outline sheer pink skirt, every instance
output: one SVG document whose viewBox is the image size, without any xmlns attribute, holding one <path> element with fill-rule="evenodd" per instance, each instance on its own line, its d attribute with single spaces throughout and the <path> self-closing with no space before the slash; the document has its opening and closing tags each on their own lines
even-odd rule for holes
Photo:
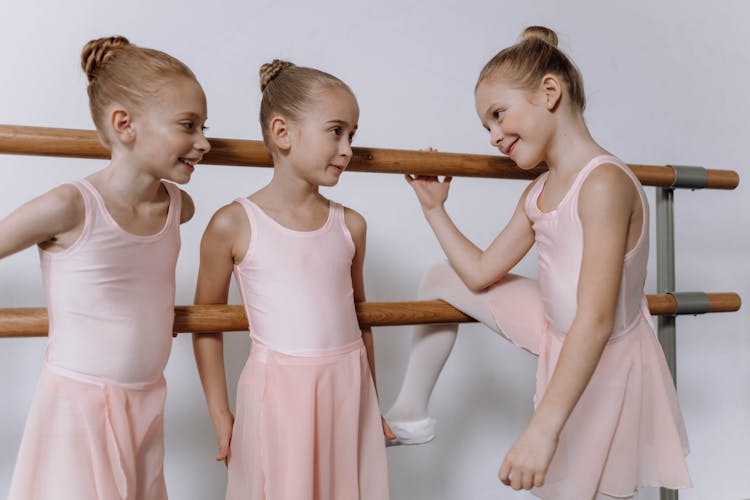
<svg viewBox="0 0 750 500">
<path fill-rule="evenodd" d="M 607 344 L 595 372 L 563 429 L 543 487 L 531 491 L 540 498 L 560 500 L 577 500 L 593 498 L 597 491 L 614 497 L 631 495 L 641 486 L 662 486 L 675 489 L 692 486 L 685 459 L 688 452 L 688 441 L 674 386 L 660 345 L 657 340 L 644 297 L 641 316 L 627 332 L 621 332 Z M 524 278 L 502 281 L 488 291 L 490 307 L 499 328 L 515 344 L 539 356 L 534 404 L 542 400 L 557 362 L 564 340 L 564 334 L 554 331 L 546 320 L 537 281 Z"/>
<path fill-rule="evenodd" d="M 236 415 L 230 450 L 227 493 L 227 500 L 385 500 L 389 499 L 387 468 L 380 413 L 363 342 L 358 342 L 318 356 L 290 356 L 269 349 L 255 342 L 238 384 Z"/>
<path fill-rule="evenodd" d="M 56 373 L 46 366 L 41 374 L 27 420 L 9 494 L 9 500 L 80 500 L 84 499 L 131 500 L 162 500 L 167 498 L 163 469 L 164 451 L 163 412 L 166 389 L 163 377 L 155 383 L 136 387 L 75 379 Z"/>
</svg>

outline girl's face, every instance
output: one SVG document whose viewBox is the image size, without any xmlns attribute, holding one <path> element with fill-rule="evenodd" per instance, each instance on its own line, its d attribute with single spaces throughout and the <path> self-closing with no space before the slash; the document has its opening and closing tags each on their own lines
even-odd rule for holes
<svg viewBox="0 0 750 500">
<path fill-rule="evenodd" d="M 490 134 L 490 144 L 512 159 L 523 169 L 532 169 L 545 159 L 552 134 L 554 123 L 545 101 L 546 96 L 542 88 L 535 90 L 519 89 L 504 79 L 496 76 L 491 76 L 480 83 L 475 92 L 476 111 L 483 125 Z"/>
<path fill-rule="evenodd" d="M 291 146 L 289 158 L 297 174 L 315 186 L 334 186 L 352 158 L 351 143 L 358 126 L 359 110 L 356 99 L 348 90 L 337 87 L 330 87 L 322 90 L 300 119 L 290 123 L 290 132 Z"/>
<path fill-rule="evenodd" d="M 148 98 L 134 115 L 133 124 L 135 139 L 133 150 L 137 163 L 155 177 L 183 184 L 189 181 L 196 165 L 211 148 L 204 134 L 204 125 L 207 118 L 206 98 L 200 85 L 192 79 L 185 77 L 176 77 L 169 80 L 153 95 Z"/>
</svg>

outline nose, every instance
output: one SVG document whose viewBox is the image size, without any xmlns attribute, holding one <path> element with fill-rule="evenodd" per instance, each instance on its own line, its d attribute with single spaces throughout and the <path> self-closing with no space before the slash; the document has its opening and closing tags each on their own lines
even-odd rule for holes
<svg viewBox="0 0 750 500">
<path fill-rule="evenodd" d="M 203 154 L 207 153 L 211 149 L 211 145 L 203 133 L 200 133 L 195 145 L 195 148 Z"/>
<path fill-rule="evenodd" d="M 497 126 L 492 126 L 490 129 L 490 142 L 491 146 L 495 147 L 499 147 L 502 140 L 503 140 L 504 136 L 503 132 L 501 127 Z"/>
<path fill-rule="evenodd" d="M 343 140 L 340 149 L 340 155 L 344 157 L 348 160 L 350 160 L 351 159 L 353 155 L 353 151 L 350 142 L 347 140 Z"/>
</svg>

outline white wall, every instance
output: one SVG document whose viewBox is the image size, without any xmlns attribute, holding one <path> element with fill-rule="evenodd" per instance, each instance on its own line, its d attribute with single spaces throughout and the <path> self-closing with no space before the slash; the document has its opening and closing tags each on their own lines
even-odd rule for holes
<svg viewBox="0 0 750 500">
<path fill-rule="evenodd" d="M 466 1 L 293 2 L 264 1 L 100 2 L 94 1 L 44 2 L 4 2 L 0 28 L 0 123 L 92 129 L 78 53 L 89 38 L 118 33 L 141 45 L 162 49 L 182 59 L 194 70 L 208 94 L 210 136 L 259 139 L 257 67 L 276 56 L 324 69 L 345 79 L 359 96 L 362 113 L 356 145 L 413 149 L 432 145 L 443 151 L 494 154 L 474 113 L 472 89 L 480 67 L 499 49 L 513 42 L 526 24 L 543 24 L 554 28 L 584 74 L 589 100 L 586 116 L 594 137 L 629 163 L 698 165 L 738 170 L 747 184 L 748 81 L 750 77 L 750 4 L 745 0 L 723 1 L 538 2 Z M 429 446 L 389 450 L 392 497 L 396 499 L 506 499 L 526 497 L 500 485 L 494 476 L 504 454 L 530 417 L 535 360 L 477 326 L 466 326 L 434 395 L 432 409 L 439 422 L 440 437 Z M 678 389 L 692 444 L 689 462 L 696 487 L 680 495 L 689 500 L 750 498 L 750 389 L 750 308 L 736 313 L 679 318 Z M 370 224 L 366 274 L 370 300 L 413 299 L 422 270 L 442 256 L 407 185 L 397 176 L 350 173 L 328 195 L 363 212 Z M 750 204 L 744 184 L 734 191 L 677 192 L 676 212 L 678 289 L 737 292 L 750 299 L 750 270 L 748 266 Z M 167 477 L 172 499 L 222 498 L 225 474 L 223 466 L 214 462 L 214 439 L 196 373 L 188 335 L 177 338 L 167 372 Z M 7 490 L 25 418 L 41 364 L 44 339 L 0 340 L 0 494 Z M 256 190 L 269 178 L 269 170 L 200 166 L 188 188 L 197 204 L 196 218 L 183 229 L 183 249 L 178 267 L 177 303 L 190 304 L 197 267 L 198 241 L 212 211 L 233 198 Z M 516 181 L 456 179 L 448 206 L 460 227 L 481 246 L 490 242 L 510 214 L 524 184 Z M 81 177 L 103 166 L 103 162 L 0 155 L 0 216 L 65 180 Z M 31 249 L 0 262 L 0 308 L 43 305 L 36 250 Z M 386 408 L 395 396 L 408 356 L 408 328 L 376 329 L 379 384 Z M 247 338 L 240 333 L 229 335 L 228 373 L 235 381 L 247 353 Z M 526 258 L 518 271 L 535 276 L 534 258 Z M 652 264 L 647 291 L 655 291 Z M 656 498 L 650 491 L 639 498 Z"/>
</svg>

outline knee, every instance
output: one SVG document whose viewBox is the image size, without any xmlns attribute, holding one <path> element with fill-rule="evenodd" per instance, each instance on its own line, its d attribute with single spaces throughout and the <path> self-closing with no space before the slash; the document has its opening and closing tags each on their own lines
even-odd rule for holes
<svg viewBox="0 0 750 500">
<path fill-rule="evenodd" d="M 431 264 L 427 269 L 423 275 L 418 292 L 418 298 L 421 300 L 426 300 L 445 299 L 445 290 L 450 287 L 450 283 L 460 280 L 450 265 L 447 261 L 440 261 Z"/>
</svg>

